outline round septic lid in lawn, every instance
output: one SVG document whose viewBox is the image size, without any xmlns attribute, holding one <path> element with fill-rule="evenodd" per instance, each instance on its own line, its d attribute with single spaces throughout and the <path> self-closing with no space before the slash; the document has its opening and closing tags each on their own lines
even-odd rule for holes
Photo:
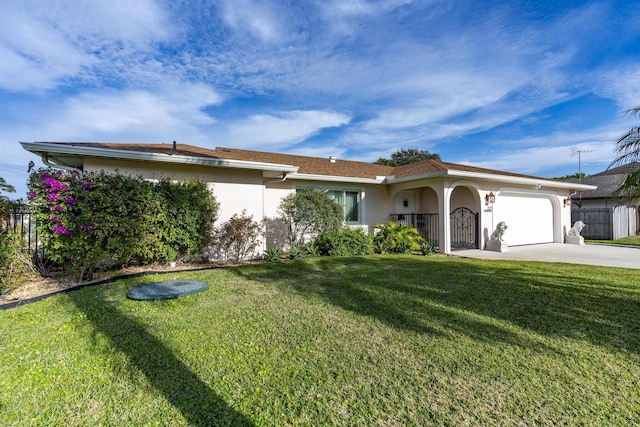
<svg viewBox="0 0 640 427">
<path fill-rule="evenodd" d="M 170 280 L 138 286 L 132 289 L 127 292 L 127 297 L 131 299 L 140 300 L 166 299 L 193 294 L 203 291 L 209 288 L 208 284 L 204 282 L 192 280 Z"/>
</svg>

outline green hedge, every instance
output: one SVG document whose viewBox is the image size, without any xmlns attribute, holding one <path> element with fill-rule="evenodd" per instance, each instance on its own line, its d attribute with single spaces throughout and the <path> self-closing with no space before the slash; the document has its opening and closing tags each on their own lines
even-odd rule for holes
<svg viewBox="0 0 640 427">
<path fill-rule="evenodd" d="M 342 256 L 365 255 L 373 253 L 373 237 L 360 228 L 351 228 L 347 227 L 339 230 L 328 230 L 320 234 L 313 243 L 320 255 L 337 256 Z"/>
<path fill-rule="evenodd" d="M 49 259 L 68 268 L 91 272 L 96 267 L 111 265 L 117 266 L 146 264 L 171 260 L 177 257 L 193 258 L 199 256 L 210 240 L 213 224 L 217 217 L 218 205 L 205 183 L 195 181 L 175 183 L 167 179 L 156 182 L 147 181 L 140 177 L 134 177 L 118 174 L 96 173 L 84 174 L 48 169 L 41 169 L 31 174 L 28 184 L 30 201 L 35 210 L 38 227 L 46 255 Z"/>
</svg>

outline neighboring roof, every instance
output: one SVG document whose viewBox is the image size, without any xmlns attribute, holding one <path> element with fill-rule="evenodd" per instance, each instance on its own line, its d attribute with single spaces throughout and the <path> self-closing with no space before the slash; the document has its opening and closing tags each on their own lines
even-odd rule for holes
<svg viewBox="0 0 640 427">
<path fill-rule="evenodd" d="M 573 198 L 592 199 L 603 198 L 607 199 L 613 197 L 613 193 L 618 189 L 630 171 L 640 168 L 640 163 L 633 163 L 610 169 L 608 169 L 602 172 L 582 178 L 581 183 L 583 184 L 596 185 L 597 189 L 584 191 L 579 194 L 574 195 Z M 578 180 L 573 180 L 572 178 L 571 182 L 578 182 Z"/>
<path fill-rule="evenodd" d="M 287 173 L 291 178 L 310 179 L 348 180 L 375 183 L 400 181 L 444 175 L 484 179 L 491 179 L 500 176 L 502 180 L 514 183 L 527 183 L 559 188 L 574 188 L 576 184 L 519 174 L 433 160 L 428 160 L 404 166 L 394 167 L 364 162 L 275 153 L 220 147 L 210 149 L 183 144 L 162 144 L 120 143 L 78 142 L 40 142 L 30 143 L 22 142 L 23 148 L 42 156 L 55 155 L 59 163 L 69 165 L 79 161 L 82 156 L 196 164 L 224 167 L 257 169 Z M 593 187 L 586 185 L 581 189 L 592 189 Z"/>
</svg>

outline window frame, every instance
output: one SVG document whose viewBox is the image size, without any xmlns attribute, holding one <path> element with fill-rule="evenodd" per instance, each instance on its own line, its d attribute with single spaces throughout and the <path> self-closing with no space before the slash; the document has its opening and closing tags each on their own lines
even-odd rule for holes
<svg viewBox="0 0 640 427">
<path fill-rule="evenodd" d="M 359 225 L 363 223 L 363 218 L 364 214 L 363 209 L 363 190 L 358 188 L 351 187 L 331 186 L 311 186 L 301 185 L 294 188 L 295 192 L 306 190 L 310 190 L 322 192 L 327 195 L 330 192 L 342 192 L 343 203 L 336 203 L 340 204 L 343 210 L 343 221 L 349 225 Z M 358 219 L 352 220 L 347 219 L 346 204 L 347 199 L 346 194 L 349 193 L 356 193 L 356 200 L 355 213 Z"/>
</svg>

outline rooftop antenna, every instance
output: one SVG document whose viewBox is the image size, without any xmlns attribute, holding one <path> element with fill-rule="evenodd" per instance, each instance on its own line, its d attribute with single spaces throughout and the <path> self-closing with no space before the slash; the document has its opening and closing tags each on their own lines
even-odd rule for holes
<svg viewBox="0 0 640 427">
<path fill-rule="evenodd" d="M 576 155 L 578 155 L 579 165 L 579 171 L 578 175 L 579 179 L 579 183 L 581 184 L 582 175 L 581 170 L 581 154 L 584 153 L 593 152 L 593 150 L 577 149 L 573 148 L 570 156 L 572 157 Z"/>
</svg>

